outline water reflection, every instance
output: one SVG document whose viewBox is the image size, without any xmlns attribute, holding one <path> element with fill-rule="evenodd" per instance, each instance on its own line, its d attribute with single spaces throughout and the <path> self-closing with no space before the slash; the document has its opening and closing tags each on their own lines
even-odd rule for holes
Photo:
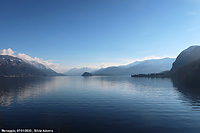
<svg viewBox="0 0 200 133">
<path fill-rule="evenodd" d="M 172 80 L 168 78 L 141 78 L 119 77 L 100 77 L 96 76 L 98 77 L 62 77 L 60 78 L 56 77 L 34 78 L 0 78 L 0 105 L 3 106 L 9 106 L 12 102 L 13 101 L 23 101 L 23 99 L 26 99 L 30 97 L 36 96 L 40 96 L 42 94 L 40 93 L 45 93 L 59 89 L 59 86 L 73 86 L 74 90 L 81 87 L 85 88 L 89 86 L 91 87 L 89 88 L 97 88 L 97 87 L 102 90 L 105 89 L 109 90 L 111 88 L 116 88 L 115 92 L 116 91 L 120 91 L 125 89 L 128 92 L 142 91 L 147 94 L 152 94 L 151 91 L 156 91 L 161 90 L 167 93 L 167 91 L 174 91 L 174 94 L 176 90 L 177 91 L 182 94 L 178 96 L 183 97 L 180 99 L 188 101 L 191 103 L 195 106 L 200 106 L 200 89 L 198 88 L 194 88 L 181 84 L 174 80 Z M 175 87 L 174 89 L 170 90 L 171 87 Z M 62 83 L 64 82 L 65 84 Z"/>
<path fill-rule="evenodd" d="M 11 128 L 54 128 L 58 129 L 60 126 L 63 131 L 67 130 L 71 132 L 121 132 L 147 132 L 151 131 L 158 132 L 187 131 L 200 131 L 200 117 L 199 110 L 195 107 L 199 107 L 199 91 L 177 85 L 169 79 L 143 78 L 119 77 L 75 77 L 57 77 L 35 78 L 0 78 L 0 98 L 1 104 L 0 108 L 2 113 L 0 117 L 0 125 Z M 196 111 L 191 111 L 191 107 L 195 110 Z"/>
<path fill-rule="evenodd" d="M 51 77 L 47 78 L 38 78 L 32 77 L 34 78 L 0 78 L 0 100 L 1 106 L 8 106 L 14 101 L 22 101 L 27 98 L 34 96 L 38 96 L 42 93 L 50 91 L 51 86 L 53 83 L 55 87 L 55 82 L 51 83 L 52 79 Z"/>
<path fill-rule="evenodd" d="M 187 86 L 182 84 L 176 80 L 172 79 L 173 85 L 173 86 L 177 88 L 177 92 L 178 90 L 182 95 L 184 98 L 182 98 L 182 100 L 187 101 L 189 101 L 190 102 L 192 107 L 195 109 L 200 109 L 200 87 L 198 88 L 199 87 L 195 87 L 195 88 L 191 86 Z"/>
<path fill-rule="evenodd" d="M 123 86 L 122 84 L 123 88 L 126 86 L 124 86 L 127 82 L 130 86 L 129 85 L 129 89 L 135 89 L 139 91 L 141 88 L 145 88 L 149 89 L 146 91 L 150 91 L 151 89 L 155 90 L 158 89 L 167 88 L 167 91 L 172 91 L 168 88 L 172 88 L 173 87 L 175 93 L 179 93 L 180 94 L 179 97 L 181 100 L 187 101 L 191 103 L 195 106 L 200 106 L 200 87 L 198 88 L 199 87 L 194 88 L 190 86 L 186 86 L 173 79 L 167 78 L 138 78 L 120 77 L 111 78 L 109 77 L 95 77 L 100 80 L 102 84 L 109 84 L 114 85 L 119 84 L 121 85 L 122 80 L 124 84 Z M 167 93 L 166 94 L 167 96 Z"/>
</svg>

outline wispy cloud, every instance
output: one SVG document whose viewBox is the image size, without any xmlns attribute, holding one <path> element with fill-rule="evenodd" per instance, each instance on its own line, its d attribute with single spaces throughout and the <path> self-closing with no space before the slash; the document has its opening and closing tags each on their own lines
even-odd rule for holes
<svg viewBox="0 0 200 133">
<path fill-rule="evenodd" d="M 14 53 L 14 51 L 10 48 L 6 49 L 0 50 L 0 55 L 13 55 Z"/>
<path fill-rule="evenodd" d="M 16 55 L 18 58 L 24 59 L 30 61 L 35 61 L 44 65 L 48 67 L 53 69 L 58 68 L 59 64 L 57 63 L 55 63 L 51 60 L 44 60 L 40 58 L 36 57 L 33 58 L 23 53 L 20 53 Z"/>
<path fill-rule="evenodd" d="M 49 68 L 54 69 L 54 70 L 59 69 L 59 64 L 57 63 L 55 63 L 51 60 L 44 60 L 40 58 L 36 57 L 33 58 L 23 53 L 15 54 L 15 52 L 10 48 L 6 49 L 0 50 L 0 55 L 8 55 L 16 57 L 27 60 L 28 61 L 35 61 L 44 65 Z"/>
</svg>

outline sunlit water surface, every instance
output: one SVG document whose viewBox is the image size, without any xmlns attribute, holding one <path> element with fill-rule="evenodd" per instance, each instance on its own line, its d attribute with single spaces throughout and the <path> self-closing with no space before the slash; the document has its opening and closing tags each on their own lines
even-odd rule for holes
<svg viewBox="0 0 200 133">
<path fill-rule="evenodd" d="M 65 77 L 28 78 L 0 78 L 0 127 L 4 129 L 17 129 L 21 128 L 36 129 L 54 129 L 54 132 L 81 133 L 117 133 L 152 132 L 193 132 L 200 132 L 200 89 L 194 89 L 174 84 L 170 79 L 133 78 L 129 77 L 81 77 L 76 76 L 72 77 L 65 76 Z"/>
</svg>

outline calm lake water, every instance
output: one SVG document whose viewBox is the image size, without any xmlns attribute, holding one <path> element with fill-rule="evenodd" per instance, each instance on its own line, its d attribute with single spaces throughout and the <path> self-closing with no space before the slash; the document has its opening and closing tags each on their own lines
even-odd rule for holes
<svg viewBox="0 0 200 133">
<path fill-rule="evenodd" d="M 155 133 L 174 132 L 189 132 L 196 133 L 200 132 L 200 89 L 194 89 L 175 84 L 169 79 L 134 78 L 128 77 L 77 77 L 67 77 L 26 78 L 0 78 L 0 127 L 4 129 L 17 129 L 21 128 L 36 129 L 54 129 L 54 132 L 81 133 L 124 133 L 151 132 Z"/>
</svg>

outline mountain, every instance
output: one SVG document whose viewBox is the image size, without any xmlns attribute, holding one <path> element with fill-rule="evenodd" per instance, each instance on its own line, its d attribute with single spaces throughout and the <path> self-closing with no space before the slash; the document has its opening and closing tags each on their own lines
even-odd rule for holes
<svg viewBox="0 0 200 133">
<path fill-rule="evenodd" d="M 63 75 L 56 72 L 51 69 L 46 67 L 46 66 L 35 61 L 28 61 L 28 63 L 32 65 L 42 71 L 42 73 L 43 73 L 48 76 L 54 76 Z"/>
<path fill-rule="evenodd" d="M 23 60 L 26 62 L 36 67 L 36 68 L 43 69 L 48 69 L 46 66 L 35 61 L 31 61 Z"/>
<path fill-rule="evenodd" d="M 181 83 L 192 86 L 198 86 L 196 85 L 200 86 L 200 59 L 198 60 L 197 60 L 193 62 L 183 66 L 183 67 L 178 68 L 176 71 L 171 74 L 172 79 L 174 79 Z"/>
<path fill-rule="evenodd" d="M 168 70 L 170 70 L 172 66 L 172 63 L 176 60 L 173 58 L 164 58 L 162 59 L 155 59 L 142 61 L 138 61 L 127 65 L 126 66 L 110 67 L 102 69 L 100 69 L 92 73 L 92 74 L 97 75 L 117 76 L 130 76 L 132 74 L 142 74 L 157 73 Z"/>
<path fill-rule="evenodd" d="M 200 46 L 192 46 L 188 48 L 181 52 L 176 59 L 172 66 L 171 72 L 174 72 L 180 68 L 189 64 L 199 59 L 200 59 Z"/>
<path fill-rule="evenodd" d="M 171 70 L 161 73 L 154 73 L 144 74 L 140 74 L 130 75 L 133 77 L 144 77 L 159 78 L 163 78 L 170 77 L 174 83 L 180 86 L 181 85 L 185 85 L 191 87 L 198 88 L 199 90 L 200 84 L 200 46 L 192 46 L 182 51 L 178 56 L 172 66 Z"/>
<path fill-rule="evenodd" d="M 65 75 L 72 76 L 80 76 L 85 72 L 92 72 L 96 70 L 97 69 L 87 68 L 89 67 L 85 67 L 81 68 L 73 68 L 64 73 Z"/>
<path fill-rule="evenodd" d="M 188 48 L 180 53 L 177 58 L 175 62 L 174 62 L 170 73 L 173 80 L 177 80 L 178 82 L 192 86 L 196 86 L 196 85 L 200 86 L 200 46 L 192 46 Z"/>
<path fill-rule="evenodd" d="M 47 68 L 43 65 L 39 63 L 35 62 L 31 62 L 25 61 L 19 58 L 7 55 L 0 55 L 0 76 L 3 77 L 27 77 L 44 76 L 54 76 L 61 75 L 57 73 L 49 68 Z"/>
</svg>

